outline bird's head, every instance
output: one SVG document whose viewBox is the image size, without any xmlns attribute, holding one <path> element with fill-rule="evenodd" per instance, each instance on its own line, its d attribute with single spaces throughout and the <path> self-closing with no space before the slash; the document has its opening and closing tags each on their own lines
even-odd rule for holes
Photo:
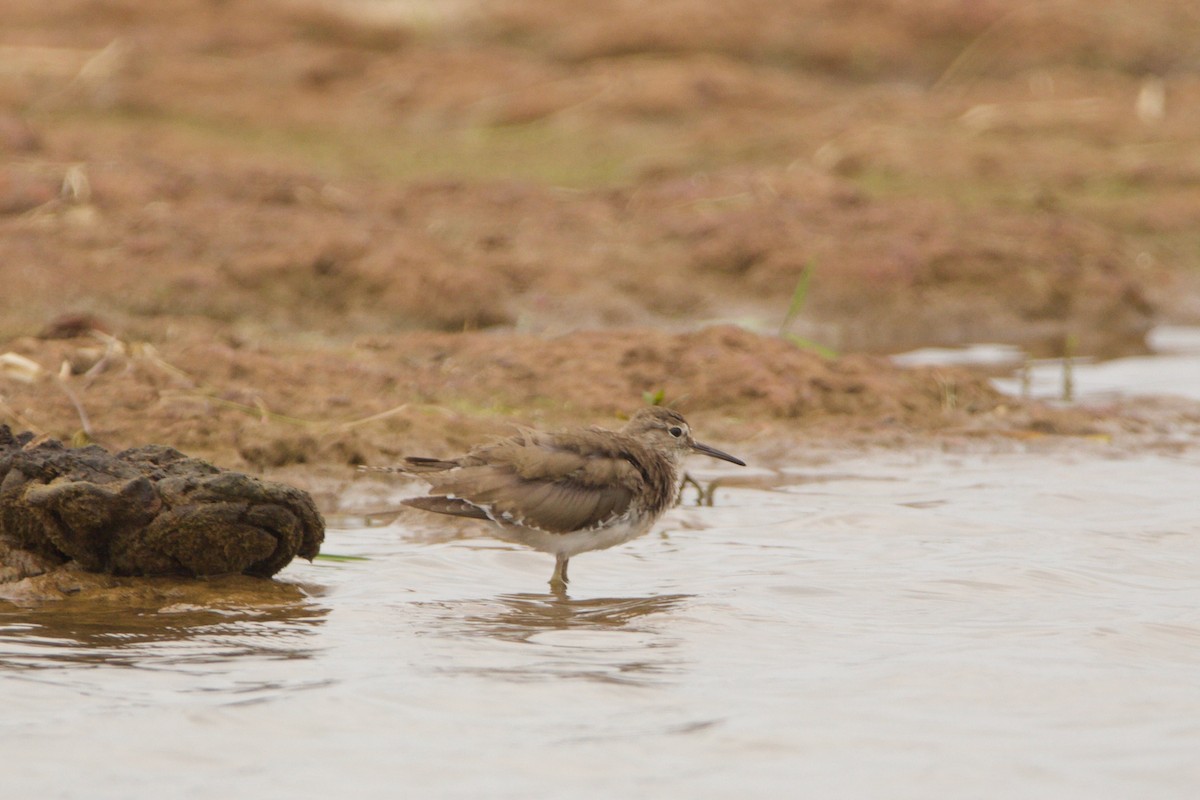
<svg viewBox="0 0 1200 800">
<path fill-rule="evenodd" d="M 694 439 L 689 424 L 678 412 L 661 406 L 652 406 L 639 409 L 623 428 L 623 432 L 638 439 L 656 451 L 665 453 L 675 462 L 681 461 L 684 456 L 693 452 L 700 453 L 745 467 L 745 462 L 738 458 L 708 445 L 698 442 Z"/>
</svg>

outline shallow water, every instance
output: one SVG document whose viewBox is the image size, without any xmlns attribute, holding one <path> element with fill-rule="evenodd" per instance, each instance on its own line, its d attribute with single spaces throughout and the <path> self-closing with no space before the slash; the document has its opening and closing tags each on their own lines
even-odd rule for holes
<svg viewBox="0 0 1200 800">
<path fill-rule="evenodd" d="M 1025 354 L 1015 346 L 982 344 L 955 348 L 924 348 L 892 357 L 897 364 L 913 366 L 932 365 L 971 365 L 1010 369 L 1013 374 L 993 381 L 1000 390 L 1014 396 L 1023 396 L 1044 400 L 1070 400 L 1096 403 L 1119 398 L 1170 396 L 1200 401 L 1200 327 L 1180 326 L 1160 326 L 1149 333 L 1146 343 L 1150 353 L 1143 355 L 1098 361 L 1087 358 L 1026 360 Z"/>
<path fill-rule="evenodd" d="M 0 608 L 0 696 L 5 795 L 120 797 L 315 796 L 346 791 L 368 797 L 736 797 L 827 796 L 850 797 L 1192 797 L 1200 780 L 1200 644 L 1200 453 L 1117 455 L 1108 445 L 1084 442 L 1072 453 L 953 454 L 933 450 L 855 456 L 774 476 L 774 489 L 720 488 L 714 506 L 677 508 L 649 538 L 573 560 L 570 600 L 543 593 L 551 558 L 484 538 L 440 540 L 401 526 L 333 528 L 325 550 L 368 560 L 292 565 L 282 576 L 305 587 L 309 597 L 282 607 L 215 612 L 184 606 L 133 614 L 68 601 L 31 612 Z"/>
</svg>

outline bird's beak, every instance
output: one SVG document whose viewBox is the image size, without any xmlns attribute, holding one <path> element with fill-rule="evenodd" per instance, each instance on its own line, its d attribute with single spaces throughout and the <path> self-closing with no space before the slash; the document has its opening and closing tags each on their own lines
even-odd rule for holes
<svg viewBox="0 0 1200 800">
<path fill-rule="evenodd" d="M 692 445 L 693 450 L 700 453 L 736 464 L 740 466 L 746 466 L 745 462 L 738 458 L 715 448 L 695 441 Z"/>
</svg>

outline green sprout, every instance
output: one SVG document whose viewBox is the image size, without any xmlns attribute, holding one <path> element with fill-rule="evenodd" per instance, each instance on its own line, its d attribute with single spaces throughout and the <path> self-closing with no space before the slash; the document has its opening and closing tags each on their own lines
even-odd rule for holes
<svg viewBox="0 0 1200 800">
<path fill-rule="evenodd" d="M 778 335 L 782 338 L 801 348 L 810 350 L 827 359 L 833 359 L 837 357 L 837 352 L 828 347 L 793 333 L 787 330 L 794 320 L 798 317 L 806 303 L 811 279 L 815 266 L 815 261 L 811 258 L 802 269 L 785 316 L 780 326 Z"/>
</svg>

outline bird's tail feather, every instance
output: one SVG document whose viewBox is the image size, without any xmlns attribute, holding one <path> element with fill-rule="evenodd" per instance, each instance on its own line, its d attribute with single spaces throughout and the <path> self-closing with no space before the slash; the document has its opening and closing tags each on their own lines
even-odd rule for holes
<svg viewBox="0 0 1200 800">
<path fill-rule="evenodd" d="M 458 498 L 441 495 L 423 496 L 405 499 L 401 503 L 408 506 L 443 514 L 480 519 L 489 519 L 487 513 L 480 507 Z"/>
<path fill-rule="evenodd" d="M 425 457 L 407 457 L 403 464 L 383 466 L 358 465 L 358 470 L 365 472 L 380 472 L 397 474 L 416 474 L 428 472 L 441 472 L 460 466 L 457 462 Z"/>
</svg>

